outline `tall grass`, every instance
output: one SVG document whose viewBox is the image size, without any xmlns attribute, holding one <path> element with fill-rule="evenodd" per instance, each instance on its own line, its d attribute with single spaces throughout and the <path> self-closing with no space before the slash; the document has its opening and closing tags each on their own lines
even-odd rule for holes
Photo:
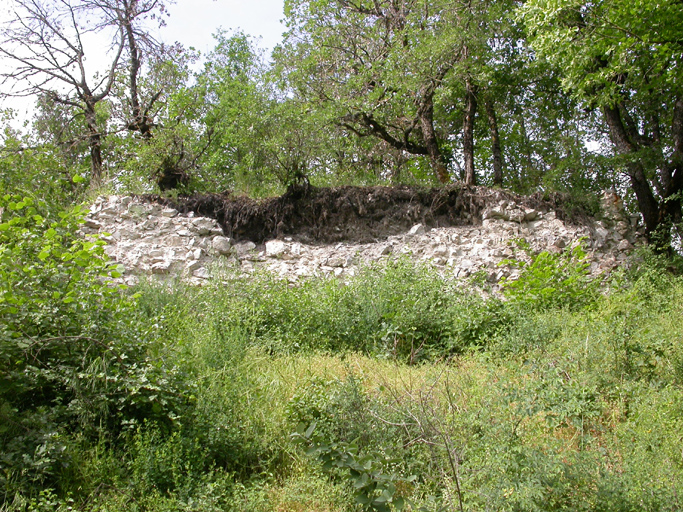
<svg viewBox="0 0 683 512">
<path fill-rule="evenodd" d="M 441 278 L 427 268 L 400 261 L 383 266 L 370 266 L 350 281 L 310 280 L 296 286 L 264 274 L 248 280 L 226 274 L 203 288 L 141 286 L 136 310 L 167 344 L 158 363 L 174 367 L 192 383 L 186 409 L 180 412 L 170 430 L 151 421 L 140 424 L 117 445 L 80 443 L 78 450 L 79 469 L 71 470 L 71 496 L 56 489 L 31 496 L 18 495 L 3 510 L 135 510 L 344 511 L 367 510 L 605 510 L 680 510 L 683 469 L 680 446 L 683 427 L 683 281 L 652 266 L 610 282 L 611 293 L 571 299 L 571 307 L 544 298 L 543 308 L 525 301 L 485 299 Z"/>
</svg>

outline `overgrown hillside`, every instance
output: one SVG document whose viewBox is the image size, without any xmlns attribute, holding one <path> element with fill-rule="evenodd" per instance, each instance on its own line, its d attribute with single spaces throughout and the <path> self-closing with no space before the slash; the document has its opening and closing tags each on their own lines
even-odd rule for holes
<svg viewBox="0 0 683 512">
<path fill-rule="evenodd" d="M 484 299 L 475 286 L 464 288 L 406 260 L 368 268 L 345 284 L 332 278 L 307 280 L 295 287 L 264 273 L 249 279 L 225 274 L 203 287 L 145 285 L 122 291 L 102 283 L 117 274 L 102 261 L 101 246 L 74 238 L 77 211 L 53 218 L 28 201 L 5 202 L 6 213 L 0 229 L 2 287 L 0 476 L 3 510 L 215 510 L 256 511 L 429 510 L 679 510 L 683 478 L 680 433 L 683 429 L 683 332 L 680 322 L 683 285 L 657 257 L 642 255 L 630 270 L 602 282 L 589 280 L 581 251 L 538 255 L 523 267 L 521 278 L 505 287 L 505 299 Z"/>
<path fill-rule="evenodd" d="M 156 39 L 172 0 L 11 0 L 0 18 L 0 181 L 0 512 L 239 512 L 540 511 L 671 512 L 683 509 L 683 264 L 683 6 L 680 0 L 523 0 L 282 0 L 286 31 L 269 58 L 252 37 L 238 30 L 216 30 L 214 48 L 207 53 Z M 618 216 L 566 230 L 574 205 L 595 205 L 609 197 Z M 163 285 L 129 279 L 108 257 L 129 251 L 131 265 L 168 278 Z M 384 237 L 384 246 L 365 253 L 389 259 L 361 266 L 358 244 Z M 313 261 L 315 240 L 349 245 L 333 256 Z M 393 255 L 412 251 L 411 238 L 441 270 Z M 152 197 L 174 208 L 131 204 L 133 195 Z M 428 227 L 469 225 L 462 233 L 422 233 Z M 31 111 L 21 116 L 12 98 L 32 98 Z M 178 268 L 202 287 L 169 278 Z M 501 199 L 480 218 L 486 196 Z M 525 244 L 521 236 L 542 236 L 544 244 Z M 286 281 L 264 271 L 274 261 Z M 141 244 L 104 245 L 124 236 Z M 232 2 L 242 8 L 263 9 L 259 2 Z M 296 267 L 278 264 L 297 252 Z"/>
</svg>

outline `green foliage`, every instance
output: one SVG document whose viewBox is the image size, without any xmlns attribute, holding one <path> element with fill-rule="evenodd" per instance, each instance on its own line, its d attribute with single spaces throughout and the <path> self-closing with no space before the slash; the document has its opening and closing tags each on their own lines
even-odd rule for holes
<svg viewBox="0 0 683 512">
<path fill-rule="evenodd" d="M 268 96 L 268 90 L 263 78 L 264 72 L 263 56 L 250 37 L 241 32 L 230 33 L 221 31 L 214 35 L 217 45 L 208 56 L 204 68 L 196 77 L 197 84 L 182 94 L 188 99 L 179 96 L 175 99 L 179 107 L 187 103 L 188 121 L 201 123 L 202 131 L 192 150 L 198 158 L 196 165 L 196 178 L 192 186 L 201 190 L 236 189 L 258 195 L 260 183 L 273 181 L 268 154 L 264 142 L 268 141 L 273 128 L 271 119 L 272 105 Z"/>
<path fill-rule="evenodd" d="M 297 431 L 291 435 L 293 439 L 306 447 L 306 455 L 314 457 L 321 463 L 324 471 L 332 475 L 342 475 L 352 487 L 355 500 L 363 509 L 384 512 L 403 509 L 407 502 L 401 491 L 411 487 L 418 475 L 402 476 L 398 473 L 403 461 L 399 458 L 393 458 L 387 455 L 396 447 L 382 447 L 381 443 L 392 442 L 387 430 L 379 426 L 368 403 L 369 398 L 363 391 L 357 379 L 350 375 L 345 382 L 325 382 L 313 381 L 290 401 L 288 412 L 293 423 L 297 424 Z"/>
<path fill-rule="evenodd" d="M 4 210 L 0 231 L 0 411 L 1 418 L 0 443 L 2 450 L 0 481 L 4 498 L 10 496 L 14 490 L 30 483 L 40 488 L 54 481 L 54 475 L 71 465 L 73 433 L 81 433 L 90 439 L 113 435 L 145 418 L 171 422 L 184 400 L 178 393 L 181 386 L 178 370 L 158 363 L 153 352 L 154 336 L 135 321 L 135 302 L 111 282 L 121 274 L 105 259 L 102 241 L 75 236 L 85 211 L 79 206 L 63 212 L 53 219 L 41 216 L 31 199 L 3 196 L 0 204 Z"/>
<path fill-rule="evenodd" d="M 201 149 L 196 142 L 198 136 L 196 123 L 198 114 L 203 108 L 203 101 L 188 84 L 192 76 L 190 65 L 198 59 L 198 52 L 177 46 L 167 47 L 162 55 L 158 55 L 148 63 L 147 75 L 139 78 L 139 83 L 146 98 L 140 98 L 149 105 L 150 132 L 144 136 L 129 126 L 127 131 L 116 131 L 108 136 L 105 147 L 111 175 L 111 184 L 115 190 L 131 193 L 149 193 L 157 191 L 157 182 L 165 171 L 183 178 L 181 188 L 196 170 L 198 155 Z M 112 106 L 114 118 L 126 126 L 134 119 L 135 115 L 131 110 L 128 87 L 123 84 L 116 84 Z"/>
<path fill-rule="evenodd" d="M 526 193 L 542 189 L 598 191 L 604 183 L 611 185 L 614 176 L 604 159 L 589 152 L 584 140 L 605 140 L 595 116 L 578 108 L 576 100 L 562 90 L 559 74 L 544 60 L 537 59 L 526 42 L 522 24 L 511 14 L 516 6 L 509 2 L 476 2 L 464 5 L 438 0 L 421 0 L 397 9 L 390 1 L 351 3 L 334 0 L 324 1 L 290 0 L 284 7 L 289 29 L 284 42 L 274 53 L 276 73 L 282 76 L 295 101 L 307 104 L 314 115 L 331 121 L 321 126 L 333 152 L 323 147 L 316 150 L 325 170 L 339 176 L 365 176 L 400 182 L 434 183 L 434 177 L 427 156 L 425 127 L 431 124 L 440 154 L 455 179 L 462 179 L 463 129 L 468 82 L 477 100 L 474 133 L 474 154 L 480 183 L 492 184 L 493 139 L 489 111 L 497 120 L 505 186 Z M 335 136 L 334 131 L 342 130 L 346 137 Z"/>
<path fill-rule="evenodd" d="M 683 17 L 675 2 L 658 3 L 647 0 L 635 2 L 599 2 L 579 10 L 581 4 L 570 1 L 542 0 L 528 3 L 522 8 L 521 13 L 533 36 L 533 43 L 540 55 L 561 66 L 564 72 L 563 81 L 566 88 L 583 98 L 588 98 L 601 104 L 609 104 L 618 99 L 622 91 L 629 89 L 639 95 L 648 96 L 656 91 L 668 90 L 677 80 L 679 71 L 670 59 L 680 50 L 680 42 L 676 42 L 676 36 L 683 26 Z M 623 76 L 628 82 L 614 80 L 614 76 Z"/>
<path fill-rule="evenodd" d="M 82 197 L 85 190 L 85 181 L 82 177 L 86 170 L 65 159 L 58 147 L 50 143 L 38 144 L 34 138 L 19 133 L 6 126 L 0 136 L 0 195 L 28 196 L 35 199 L 40 198 L 40 202 L 36 206 L 42 210 L 56 211 L 63 208 Z M 8 123 L 10 119 L 5 119 L 4 122 Z"/>
<path fill-rule="evenodd" d="M 126 355 L 138 362 L 105 374 L 116 379 L 106 390 L 88 370 L 79 367 L 80 395 L 52 373 L 53 381 L 12 380 L 12 395 L 2 394 L 4 503 L 7 510 L 56 510 L 77 507 L 84 510 L 245 510 L 259 512 L 286 510 L 460 510 L 491 508 L 497 510 L 675 510 L 675 492 L 683 482 L 678 439 L 683 419 L 680 391 L 683 364 L 680 279 L 646 263 L 610 282 L 611 292 L 584 301 L 571 292 L 551 302 L 481 299 L 450 286 L 428 269 L 402 261 L 371 267 L 344 285 L 333 279 L 304 281 L 295 287 L 263 275 L 246 281 L 226 273 L 218 284 L 202 287 L 141 285 L 135 301 L 97 279 L 87 286 L 100 288 L 100 337 L 113 351 L 127 346 L 119 333 L 138 334 L 139 352 L 128 346 Z M 161 413 L 139 401 L 150 390 L 169 401 Z M 394 341 L 407 333 L 424 345 L 421 357 Z M 16 406 L 21 389 L 32 390 L 31 400 L 43 400 L 41 407 Z M 51 347 L 65 375 L 79 364 Z M 80 351 L 77 339 L 68 345 L 80 362 L 96 347 Z M 137 369 L 152 363 L 162 380 L 147 366 L 145 387 L 140 387 Z M 116 310 L 127 315 L 114 331 L 103 332 L 114 320 Z M 417 289 L 434 307 L 404 296 Z M 83 307 L 78 325 L 86 326 L 92 312 Z M 124 405 L 99 408 L 111 396 Z M 558 255 L 551 269 L 563 268 L 565 256 Z M 74 302 L 90 297 L 80 276 L 82 294 Z M 57 314 L 69 317 L 68 302 Z M 11 346 L 4 337 L 3 358 Z M 141 337 L 137 321 L 148 327 Z"/>
<path fill-rule="evenodd" d="M 441 88 L 444 75 L 450 76 L 454 68 L 455 55 L 459 53 L 464 28 L 459 22 L 457 7 L 443 2 L 425 2 L 421 7 L 413 4 L 397 11 L 387 2 L 378 2 L 371 7 L 335 1 L 316 2 L 293 0 L 286 3 L 285 12 L 290 30 L 276 55 L 277 68 L 297 101 L 305 102 L 313 112 L 332 121 L 325 129 L 334 152 L 325 152 L 327 168 L 339 164 L 339 172 L 374 174 L 379 177 L 401 180 L 401 170 L 416 170 L 412 177 L 426 178 L 426 182 L 433 182 L 433 176 L 424 176 L 419 155 L 427 155 L 419 127 L 420 105 L 433 107 L 434 89 Z M 429 18 L 429 11 L 442 13 L 439 17 Z M 342 128 L 342 137 L 333 132 Z M 439 84 L 430 89 L 429 82 Z"/>
<path fill-rule="evenodd" d="M 316 456 L 322 464 L 323 470 L 331 471 L 335 468 L 341 470 L 348 470 L 348 478 L 354 489 L 355 502 L 367 510 L 374 510 L 380 512 L 387 512 L 391 510 L 403 510 L 406 502 L 402 496 L 396 494 L 398 484 L 405 484 L 405 480 L 394 474 L 386 474 L 386 466 L 391 463 L 381 452 L 373 452 L 360 455 L 358 445 L 355 440 L 349 443 L 343 442 L 326 443 L 324 439 L 314 436 L 316 424 L 312 423 L 308 428 L 302 423 L 294 438 L 310 443 L 306 454 Z M 417 478 L 413 476 L 408 481 Z"/>
<path fill-rule="evenodd" d="M 590 278 L 590 264 L 580 243 L 561 253 L 554 253 L 546 251 L 534 254 L 527 242 L 521 241 L 517 245 L 524 253 L 528 262 L 522 259 L 514 260 L 504 260 L 501 264 L 520 269 L 519 278 L 503 281 L 503 292 L 507 299 L 525 309 L 532 308 L 543 310 L 555 308 L 565 308 L 574 309 L 589 306 L 596 300 L 600 281 Z"/>
<path fill-rule="evenodd" d="M 270 458 L 281 458 L 281 448 L 263 431 L 267 428 L 260 419 L 255 419 L 252 404 L 264 393 L 257 388 L 256 380 L 246 369 L 250 363 L 247 350 L 251 340 L 246 330 L 232 314 L 241 314 L 240 310 L 226 308 L 225 302 L 231 302 L 223 287 L 196 289 L 181 285 L 171 288 L 148 285 L 140 288 L 141 295 L 138 305 L 150 323 L 154 323 L 167 339 L 173 339 L 177 348 L 173 360 L 182 367 L 191 368 L 192 384 L 190 398 L 192 406 L 176 424 L 180 437 L 196 440 L 203 449 L 204 470 L 212 466 L 243 478 L 249 478 L 268 468 Z"/>
<path fill-rule="evenodd" d="M 196 485 L 201 481 L 201 474 L 211 468 L 207 464 L 208 451 L 199 439 L 184 435 L 177 431 L 167 436 L 157 425 L 146 422 L 135 433 L 128 445 L 130 449 L 130 484 L 134 488 L 138 498 L 153 493 L 166 495 L 172 492 L 184 502 L 197 491 Z"/>
<path fill-rule="evenodd" d="M 670 271 L 674 262 L 648 254 L 605 284 L 591 276 L 583 247 L 536 254 L 521 243 L 518 259 L 505 262 L 520 275 L 503 283 L 503 299 L 466 289 L 429 268 L 403 259 L 368 266 L 348 280 L 303 278 L 295 285 L 267 274 L 244 278 L 228 271 L 204 287 L 141 285 L 134 295 L 114 283 L 121 271 L 107 261 L 102 240 L 77 234 L 85 210 L 66 206 L 85 194 L 88 148 L 78 110 L 43 95 L 28 135 L 4 127 L 0 163 L 0 505 L 1 511 L 349 511 L 356 510 L 679 511 L 683 478 L 680 448 L 683 425 L 683 284 Z M 483 107 L 491 105 L 497 116 L 505 164 L 504 185 L 525 191 L 567 189 L 581 199 L 610 185 L 623 186 L 623 170 L 654 195 L 655 215 L 679 216 L 680 196 L 673 173 L 680 165 L 680 36 L 683 18 L 677 2 L 528 0 L 514 18 L 510 2 L 456 4 L 437 0 L 408 3 L 289 0 L 285 5 L 289 31 L 270 68 L 252 39 L 243 33 L 220 32 L 201 72 L 192 75 L 189 65 L 197 55 L 176 48 L 177 56 L 149 61 L 148 75 L 139 77 L 143 103 L 164 90 L 150 106 L 151 137 L 124 131 L 132 111 L 120 79 L 109 101 L 98 102 L 92 127 L 100 127 L 114 190 L 155 191 L 149 180 L 169 171 L 183 177 L 183 192 L 231 189 L 264 196 L 301 180 L 324 184 L 434 181 L 422 148 L 430 124 L 451 172 L 459 170 L 466 84 L 473 84 L 480 107 L 475 126 L 475 157 L 484 182 L 491 179 L 493 139 Z M 589 154 L 585 141 L 604 142 L 606 133 L 594 108 L 620 118 L 635 149 L 615 159 Z M 524 39 L 521 22 L 528 28 L 533 48 Z M 611 119 L 612 138 L 620 124 Z"/>
<path fill-rule="evenodd" d="M 651 0 L 598 2 L 586 4 L 572 0 L 535 0 L 526 3 L 518 10 L 529 32 L 530 43 L 540 58 L 551 64 L 560 75 L 564 89 L 588 109 L 600 109 L 604 123 L 608 127 L 614 152 L 612 165 L 627 177 L 633 201 L 643 216 L 650 241 L 670 252 L 672 224 L 681 219 L 680 183 L 672 178 L 680 166 L 681 136 L 680 127 L 683 122 L 683 111 L 680 107 L 681 89 L 681 41 L 675 35 L 683 31 L 683 15 L 677 1 L 656 2 Z"/>
<path fill-rule="evenodd" d="M 426 265 L 415 264 L 406 258 L 368 266 L 346 283 L 333 279 L 306 279 L 293 288 L 287 281 L 268 275 L 256 275 L 249 278 L 226 278 L 221 286 L 220 296 L 211 306 L 223 309 L 223 316 L 232 318 L 236 326 L 253 344 L 266 347 L 274 353 L 295 353 L 302 350 L 361 351 L 382 357 L 406 361 L 412 364 L 421 361 L 463 351 L 470 347 L 484 344 L 487 338 L 506 322 L 507 316 L 499 300 L 485 301 L 474 294 L 464 291 Z M 219 292 L 207 288 L 204 293 L 216 297 Z M 207 299 L 201 298 L 198 303 L 204 304 Z M 227 286 L 231 293 L 224 293 Z"/>
</svg>

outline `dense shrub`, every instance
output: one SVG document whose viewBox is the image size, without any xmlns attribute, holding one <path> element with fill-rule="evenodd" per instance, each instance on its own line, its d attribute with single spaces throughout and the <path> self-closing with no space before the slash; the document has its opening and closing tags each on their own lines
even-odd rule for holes
<svg viewBox="0 0 683 512">
<path fill-rule="evenodd" d="M 545 251 L 534 253 L 526 242 L 518 241 L 518 248 L 527 256 L 505 261 L 502 263 L 521 269 L 518 279 L 503 281 L 503 291 L 505 296 L 511 303 L 519 305 L 524 309 L 544 310 L 556 308 L 576 309 L 590 305 L 597 299 L 600 281 L 590 277 L 590 263 L 581 244 L 574 245 L 572 248 L 560 253 Z"/>
<path fill-rule="evenodd" d="M 191 302 L 193 311 L 209 315 L 225 329 L 238 331 L 249 339 L 250 344 L 263 347 L 274 354 L 291 354 L 307 350 L 339 352 L 358 351 L 412 363 L 462 352 L 474 346 L 483 346 L 489 337 L 508 322 L 510 316 L 500 300 L 487 300 L 440 275 L 433 269 L 405 258 L 368 266 L 346 282 L 335 278 L 314 278 L 303 280 L 295 286 L 284 280 L 265 274 L 244 278 L 228 273 L 214 283 L 193 295 Z"/>
<path fill-rule="evenodd" d="M 180 393 L 184 380 L 175 368 L 166 367 L 160 360 L 150 328 L 136 321 L 135 300 L 111 283 L 119 272 L 105 259 L 102 241 L 75 236 L 84 212 L 78 207 L 62 212 L 55 218 L 46 218 L 37 213 L 32 200 L 4 196 L 0 205 L 5 210 L 0 225 L 0 420 L 0 491 L 6 500 L 16 490 L 33 484 L 38 489 L 54 485 L 59 472 L 70 465 L 77 434 L 93 440 L 103 437 L 114 439 L 123 430 L 147 418 L 170 423 L 184 401 Z"/>
</svg>

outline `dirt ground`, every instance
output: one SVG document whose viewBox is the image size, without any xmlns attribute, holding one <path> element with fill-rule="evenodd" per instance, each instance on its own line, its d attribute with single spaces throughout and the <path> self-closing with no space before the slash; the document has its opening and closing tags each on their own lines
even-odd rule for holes
<svg viewBox="0 0 683 512">
<path fill-rule="evenodd" d="M 556 210 L 559 219 L 576 224 L 585 222 L 589 215 L 577 208 L 565 209 L 566 197 L 560 194 L 518 196 L 506 191 L 455 184 L 447 187 L 425 188 L 403 186 L 391 187 L 353 187 L 317 188 L 309 185 L 291 186 L 283 196 L 257 200 L 229 192 L 168 198 L 152 195 L 143 196 L 144 200 L 174 207 L 182 213 L 193 212 L 197 215 L 214 218 L 223 228 L 225 235 L 239 241 L 249 240 L 258 244 L 273 238 L 291 237 L 303 243 L 371 242 L 404 232 L 419 223 L 431 228 L 481 224 L 482 213 L 487 207 L 496 205 L 502 200 L 513 200 L 519 204 L 542 211 Z"/>
</svg>

